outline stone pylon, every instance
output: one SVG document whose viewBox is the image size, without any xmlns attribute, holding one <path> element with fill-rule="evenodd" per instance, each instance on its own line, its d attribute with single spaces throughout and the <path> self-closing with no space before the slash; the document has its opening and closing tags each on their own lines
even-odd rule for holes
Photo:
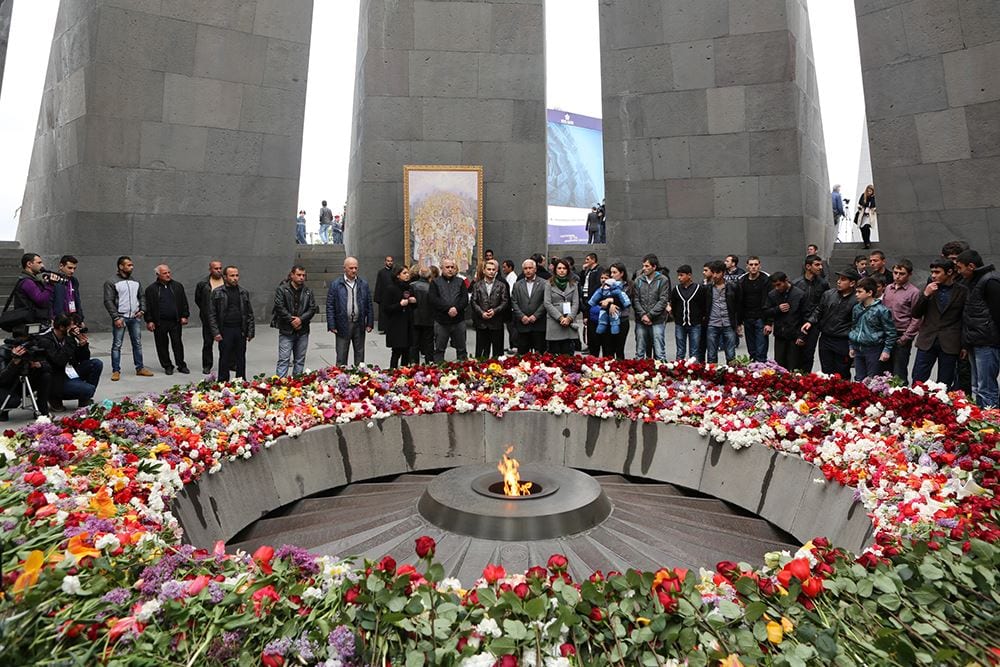
<svg viewBox="0 0 1000 667">
<path fill-rule="evenodd" d="M 2 84 L 8 43 L 12 16 L 13 0 L 0 0 L 0 90 L 2 90 Z"/>
<path fill-rule="evenodd" d="M 101 284 L 116 271 L 115 257 L 130 254 L 141 282 L 150 282 L 155 265 L 166 261 L 191 295 L 212 257 L 241 267 L 241 283 L 250 290 L 258 317 L 266 316 L 276 283 L 287 273 L 292 257 L 313 0 L 233 0 L 154 2 L 139 0 L 61 0 L 18 233 L 23 248 L 42 254 L 51 267 L 63 253 L 77 255 L 87 318 L 95 326 L 109 326 L 110 319 L 102 307 Z"/>
<path fill-rule="evenodd" d="M 359 36 L 346 237 L 347 252 L 359 257 L 362 273 L 372 277 L 386 254 L 403 255 L 403 166 L 410 164 L 445 165 L 483 165 L 485 173 L 484 237 L 498 258 L 520 258 L 545 249 L 546 218 L 543 0 L 465 2 L 406 0 L 362 0 Z"/>
<path fill-rule="evenodd" d="M 761 256 L 765 270 L 798 270 L 807 242 L 831 249 L 834 237 L 822 125 L 805 0 L 638 0 L 634 2 L 600 1 L 609 254 L 635 267 L 645 252 L 655 252 L 668 267 L 690 262 L 698 273 L 703 261 L 731 254 Z"/>
<path fill-rule="evenodd" d="M 883 2 L 856 0 L 857 16 L 880 239 L 893 257 L 908 256 L 924 271 L 946 241 L 964 239 L 990 263 L 1000 250 L 1000 70 L 1000 3 L 984 0 L 933 2 L 926 0 Z"/>
</svg>

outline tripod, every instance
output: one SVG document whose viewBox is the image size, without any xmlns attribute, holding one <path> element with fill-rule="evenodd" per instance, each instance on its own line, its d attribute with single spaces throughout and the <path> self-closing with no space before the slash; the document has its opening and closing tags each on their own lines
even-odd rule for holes
<svg viewBox="0 0 1000 667">
<path fill-rule="evenodd" d="M 20 394 L 20 399 L 19 406 L 23 409 L 28 409 L 29 404 L 33 414 L 33 418 L 37 418 L 40 412 L 33 387 L 27 374 L 21 374 L 18 378 L 18 388 L 17 390 Z M 16 393 L 10 391 L 0 406 L 0 415 L 8 411 L 8 407 Z"/>
</svg>

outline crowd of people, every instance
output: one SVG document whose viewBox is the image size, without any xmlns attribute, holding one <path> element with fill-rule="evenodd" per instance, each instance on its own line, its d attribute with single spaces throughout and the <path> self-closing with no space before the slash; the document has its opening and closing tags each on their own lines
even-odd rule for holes
<svg viewBox="0 0 1000 667">
<path fill-rule="evenodd" d="M 521 261 L 519 273 L 511 260 L 498 261 L 488 249 L 474 276 L 460 275 L 454 259 L 443 259 L 440 267 L 399 266 L 387 255 L 372 288 L 361 275 L 357 258 L 346 258 L 343 275 L 329 283 L 325 297 L 327 330 L 335 336 L 336 365 L 364 363 L 366 337 L 378 325 L 390 351 L 390 366 L 442 362 L 450 348 L 458 359 L 468 358 L 467 332 L 471 325 L 476 335 L 474 356 L 481 358 L 540 352 L 625 358 L 627 336 L 635 336 L 635 357 L 668 360 L 667 323 L 674 322 L 675 359 L 734 362 L 742 338 L 749 359 L 811 373 L 817 355 L 822 372 L 859 380 L 889 372 L 903 383 L 927 381 L 936 365 L 936 381 L 971 394 L 980 405 L 997 407 L 1000 355 L 1000 274 L 963 241 L 952 241 L 929 266 L 930 278 L 925 285 L 913 285 L 914 264 L 902 257 L 890 265 L 881 249 L 856 257 L 854 265 L 829 272 L 815 245 L 809 246 L 800 271 L 766 273 L 758 257 L 748 257 L 745 269 L 736 255 L 704 262 L 699 278 L 690 265 L 678 266 L 675 282 L 653 253 L 645 256 L 633 276 L 621 261 L 602 266 L 596 253 L 588 253 L 578 269 L 572 256 L 548 260 L 538 253 Z M 14 333 L 0 352 L 0 417 L 24 396 L 22 377 L 37 396 L 39 413 L 63 409 L 62 400 L 77 399 L 82 407 L 91 402 L 103 372 L 102 360 L 91 357 L 74 256 L 62 256 L 57 271 L 47 271 L 37 253 L 22 256 L 22 273 L 0 317 L 0 325 Z M 136 375 L 153 376 L 143 361 L 142 327 L 152 332 L 159 362 L 166 374 L 189 373 L 181 334 L 191 315 L 186 292 L 165 263 L 155 268 L 155 280 L 143 289 L 129 257 L 122 256 L 103 290 L 103 305 L 113 327 L 111 381 L 121 379 L 121 350 L 128 332 Z M 246 378 L 246 348 L 255 335 L 255 317 L 249 293 L 239 283 L 239 268 L 214 259 L 193 293 L 202 327 L 202 373 L 211 374 L 218 345 L 218 379 Z M 278 330 L 277 376 L 304 372 L 311 322 L 320 311 L 303 266 L 295 265 L 274 292 L 271 326 Z M 32 322 L 44 330 L 29 334 Z"/>
<path fill-rule="evenodd" d="M 545 259 L 537 254 L 523 261 L 517 274 L 513 261 L 498 263 L 489 249 L 476 276 L 458 276 L 453 260 L 429 269 L 397 267 L 388 255 L 371 292 L 392 356 L 391 365 L 441 362 L 450 347 L 458 359 L 467 358 L 466 327 L 476 331 L 475 357 L 543 351 L 559 354 L 583 353 L 624 359 L 626 339 L 633 332 L 636 357 L 667 360 L 666 324 L 674 322 L 675 359 L 694 358 L 702 362 L 734 361 L 742 338 L 750 361 L 772 361 L 790 370 L 812 372 L 817 355 L 821 371 L 857 381 L 889 372 L 902 383 L 928 381 L 936 365 L 936 381 L 971 394 L 980 405 L 997 406 L 1000 352 L 1000 274 L 963 241 L 945 244 L 941 256 L 929 263 L 930 279 L 923 285 L 913 284 L 914 265 L 903 257 L 890 264 L 880 249 L 856 258 L 854 265 L 829 271 L 814 244 L 809 246 L 800 272 L 764 271 L 759 257 L 749 257 L 744 270 L 737 255 L 705 262 L 698 278 L 690 264 L 676 268 L 676 283 L 654 254 L 646 255 L 634 276 L 619 261 L 602 268 L 596 253 L 589 253 L 578 270 L 572 257 Z M 338 364 L 347 364 L 347 342 L 355 342 L 355 364 L 365 360 L 356 338 L 375 326 L 374 308 L 357 301 L 355 316 L 345 321 L 343 287 L 327 301 L 328 328 L 338 336 Z M 355 258 L 348 258 L 344 276 L 353 275 L 358 299 L 368 299 L 369 287 L 357 274 Z"/>
<path fill-rule="evenodd" d="M 333 213 L 326 200 L 322 200 L 318 216 L 319 228 L 319 244 L 337 244 L 342 245 L 344 241 L 344 233 L 346 226 L 346 204 L 343 215 Z M 306 210 L 300 210 L 296 218 L 295 239 L 296 244 L 301 245 L 309 243 L 306 229 L 307 225 Z"/>
</svg>

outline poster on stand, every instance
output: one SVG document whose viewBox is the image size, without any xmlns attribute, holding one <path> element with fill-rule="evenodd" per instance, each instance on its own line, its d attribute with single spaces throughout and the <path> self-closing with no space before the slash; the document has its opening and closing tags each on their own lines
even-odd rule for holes
<svg viewBox="0 0 1000 667">
<path fill-rule="evenodd" d="M 440 267 L 442 258 L 452 258 L 456 260 L 459 273 L 471 277 L 471 272 L 482 262 L 483 246 L 483 166 L 427 165 L 405 165 L 403 178 L 405 262 L 408 266 L 415 263 L 424 268 L 434 265 Z"/>
</svg>

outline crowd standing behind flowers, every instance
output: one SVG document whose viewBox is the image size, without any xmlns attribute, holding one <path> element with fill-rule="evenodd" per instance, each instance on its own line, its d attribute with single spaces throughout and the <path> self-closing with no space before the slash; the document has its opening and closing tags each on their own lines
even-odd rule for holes
<svg viewBox="0 0 1000 667">
<path fill-rule="evenodd" d="M 55 421 L 44 420 L 0 437 L 0 539 L 4 540 L 0 651 L 11 664 L 324 664 L 568 665 L 573 664 L 933 664 L 985 662 L 1000 652 L 997 540 L 997 416 L 934 383 L 895 388 L 882 376 L 858 384 L 827 376 L 791 374 L 769 362 L 723 367 L 692 362 L 622 361 L 576 356 L 534 355 L 384 371 L 362 366 L 233 384 L 206 382 L 136 401 L 97 405 Z M 762 566 L 720 562 L 715 571 L 595 573 L 588 582 L 572 582 L 560 555 L 520 576 L 490 565 L 477 583 L 449 580 L 433 557 L 433 541 L 417 540 L 420 569 L 385 559 L 377 563 L 340 561 L 287 546 L 227 555 L 221 543 L 211 550 L 185 545 L 170 503 L 182 486 L 317 425 L 446 412 L 487 412 L 499 416 L 518 410 L 685 424 L 734 447 L 763 446 L 812 462 L 829 482 L 854 485 L 876 528 L 873 546 L 856 558 L 817 538 L 796 553 L 769 554 Z"/>
</svg>

